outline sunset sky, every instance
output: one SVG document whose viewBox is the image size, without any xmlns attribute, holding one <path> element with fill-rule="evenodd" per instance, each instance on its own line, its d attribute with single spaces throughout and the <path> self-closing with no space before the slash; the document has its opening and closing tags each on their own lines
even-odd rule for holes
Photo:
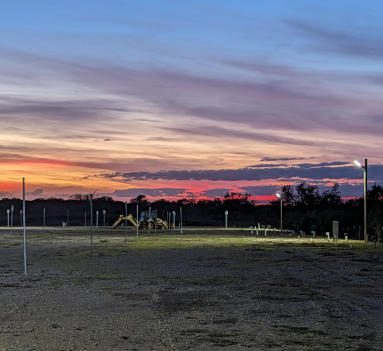
<svg viewBox="0 0 383 351">
<path fill-rule="evenodd" d="M 21 177 L 26 177 L 29 198 L 46 197 L 67 197 L 72 194 L 94 192 L 123 200 L 143 193 L 153 198 L 212 197 L 221 196 L 228 191 L 248 192 L 260 199 L 268 199 L 284 184 L 295 184 L 302 180 L 317 184 L 322 190 L 338 181 L 344 197 L 362 195 L 362 172 L 351 164 L 353 160 L 369 158 L 369 183 L 383 183 L 383 5 L 381 1 L 337 0 L 179 1 L 47 1 L 16 1 L 2 2 L 0 16 L 0 197 L 20 196 Z"/>
</svg>

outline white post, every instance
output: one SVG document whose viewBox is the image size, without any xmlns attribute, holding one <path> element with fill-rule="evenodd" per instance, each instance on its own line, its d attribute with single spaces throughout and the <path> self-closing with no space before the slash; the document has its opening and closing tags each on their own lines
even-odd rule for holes
<svg viewBox="0 0 383 351">
<path fill-rule="evenodd" d="M 136 231 L 136 236 L 138 239 L 139 233 L 139 222 L 140 224 L 139 219 L 139 207 L 137 203 L 136 208 L 136 224 L 137 222 Z"/>
<path fill-rule="evenodd" d="M 24 274 L 26 278 L 27 276 L 27 262 L 26 239 L 26 224 L 25 205 L 25 178 L 23 178 L 22 188 L 23 196 L 23 230 L 24 248 Z"/>
<path fill-rule="evenodd" d="M 225 230 L 229 229 L 228 228 L 228 212 L 226 209 L 225 214 Z"/>
<path fill-rule="evenodd" d="M 151 212 L 151 207 L 149 206 L 148 220 L 147 224 L 148 222 L 148 236 L 150 232 L 150 226 Z"/>
<path fill-rule="evenodd" d="M 8 209 L 6 210 L 7 214 L 7 227 L 10 227 L 10 209 Z"/>
<path fill-rule="evenodd" d="M 125 239 L 124 241 L 126 246 L 127 242 L 127 229 L 128 231 L 127 225 L 127 221 L 125 218 Z M 125 201 L 125 217 L 127 217 L 127 201 Z"/>
<path fill-rule="evenodd" d="M 364 200 L 363 198 L 364 208 L 363 212 L 364 216 L 364 239 L 366 243 L 368 242 L 367 223 L 367 172 L 368 162 L 366 157 L 365 162 L 363 169 L 364 190 Z"/>
<path fill-rule="evenodd" d="M 93 248 L 93 205 L 92 196 L 94 195 L 90 194 L 89 193 L 90 209 L 90 219 L 91 235 L 91 248 Z"/>
<path fill-rule="evenodd" d="M 173 230 L 175 230 L 176 222 L 175 224 L 176 220 L 176 212 L 174 211 L 172 211 L 173 219 Z"/>
<path fill-rule="evenodd" d="M 99 212 L 97 209 L 96 214 L 96 228 L 98 228 L 99 224 Z"/>
<path fill-rule="evenodd" d="M 180 233 L 183 234 L 183 218 L 182 211 L 182 207 L 180 207 Z"/>
<path fill-rule="evenodd" d="M 11 205 L 11 227 L 13 227 L 13 219 L 14 209 L 14 205 Z"/>
</svg>

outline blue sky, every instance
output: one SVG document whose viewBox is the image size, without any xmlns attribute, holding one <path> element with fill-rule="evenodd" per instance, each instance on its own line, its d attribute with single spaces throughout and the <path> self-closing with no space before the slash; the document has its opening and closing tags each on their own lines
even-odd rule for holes
<svg viewBox="0 0 383 351">
<path fill-rule="evenodd" d="M 383 56 L 383 4 L 378 1 L 276 1 L 15 1 L 2 4 L 0 15 L 0 123 L 1 130 L 0 159 L 10 172 L 4 180 L 3 193 L 7 193 L 21 173 L 31 176 L 34 188 L 45 188 L 47 193 L 86 191 L 97 184 L 106 193 L 129 189 L 155 187 L 205 191 L 259 186 L 278 187 L 282 179 L 273 163 L 274 176 L 251 184 L 244 178 L 231 183 L 223 178 L 219 184 L 210 179 L 188 186 L 185 179 L 162 180 L 160 184 L 115 177 L 115 173 L 152 172 L 155 180 L 157 172 L 170 171 L 237 170 L 241 175 L 246 168 L 265 158 L 291 158 L 283 168 L 294 167 L 301 162 L 322 163 L 368 158 L 372 164 L 380 165 L 383 127 L 383 69 L 381 63 Z M 57 167 L 59 161 L 65 160 L 65 170 L 50 169 L 45 176 L 39 178 L 35 168 L 37 160 Z M 338 179 L 328 178 L 328 186 L 337 180 L 349 188 L 355 184 L 355 195 L 359 194 L 359 180 L 346 176 Z M 298 173 L 289 182 L 296 182 L 303 177 Z"/>
</svg>

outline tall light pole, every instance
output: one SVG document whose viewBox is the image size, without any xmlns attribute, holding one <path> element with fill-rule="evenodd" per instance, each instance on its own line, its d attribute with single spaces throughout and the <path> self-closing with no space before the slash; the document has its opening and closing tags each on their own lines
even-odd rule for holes
<svg viewBox="0 0 383 351">
<path fill-rule="evenodd" d="M 104 208 L 103 213 L 103 225 L 105 228 L 106 224 L 106 211 Z"/>
<path fill-rule="evenodd" d="M 277 198 L 280 200 L 280 230 L 282 230 L 283 226 L 283 199 L 280 193 L 276 193 Z"/>
<path fill-rule="evenodd" d="M 228 228 L 228 210 L 226 210 L 225 213 L 225 230 L 229 229 Z"/>
<path fill-rule="evenodd" d="M 96 228 L 98 228 L 99 224 L 99 212 L 100 211 L 96 210 Z"/>
<path fill-rule="evenodd" d="M 364 192 L 364 239 L 366 243 L 368 242 L 367 223 L 367 172 L 368 162 L 366 157 L 364 164 L 363 166 L 359 161 L 355 160 L 354 159 L 354 164 L 359 167 L 362 168 L 363 172 Z"/>
</svg>

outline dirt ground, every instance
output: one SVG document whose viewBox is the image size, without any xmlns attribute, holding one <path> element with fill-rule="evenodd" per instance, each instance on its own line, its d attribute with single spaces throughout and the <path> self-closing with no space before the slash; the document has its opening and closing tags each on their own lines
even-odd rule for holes
<svg viewBox="0 0 383 351">
<path fill-rule="evenodd" d="M 329 244 L 323 239 L 262 237 L 239 231 L 186 230 L 183 235 L 168 233 L 140 233 L 138 240 L 133 231 L 129 232 L 125 246 L 124 231 L 99 230 L 94 237 L 95 246 L 91 250 L 89 231 L 79 230 L 28 230 L 28 278 L 23 278 L 23 252 L 21 231 L 1 229 L 0 234 L 0 350 L 281 350 L 383 350 L 383 249 L 356 242 Z"/>
</svg>

